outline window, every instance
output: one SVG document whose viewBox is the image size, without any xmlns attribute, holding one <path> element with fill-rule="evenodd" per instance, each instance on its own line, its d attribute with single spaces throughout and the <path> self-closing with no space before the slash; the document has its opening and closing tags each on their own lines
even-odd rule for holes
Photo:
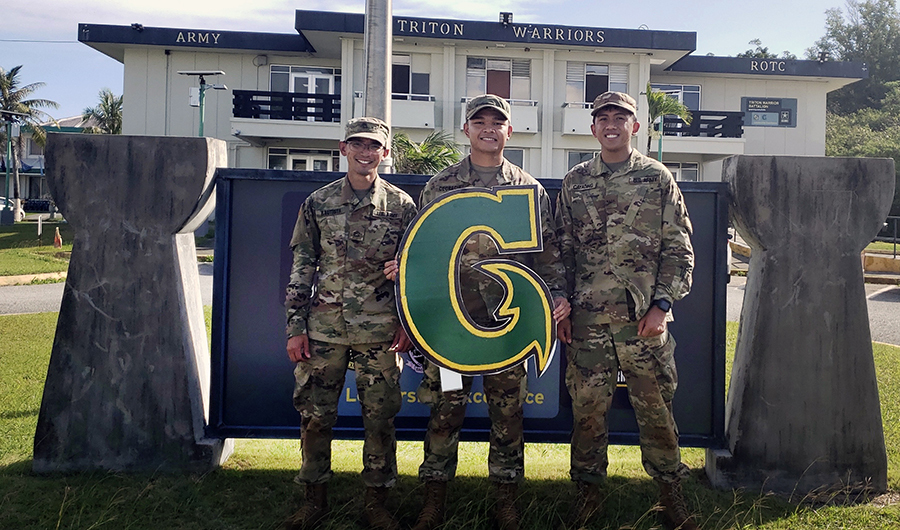
<svg viewBox="0 0 900 530">
<path fill-rule="evenodd" d="M 566 78 L 566 103 L 589 105 L 599 95 L 607 91 L 628 92 L 628 65 L 610 65 L 576 62 L 569 61 L 567 65 Z"/>
<path fill-rule="evenodd" d="M 599 152 L 593 151 L 569 151 L 567 155 L 568 159 L 568 166 L 569 170 L 578 164 L 592 159 Z"/>
<path fill-rule="evenodd" d="M 504 149 L 504 156 L 508 161 L 517 166 L 524 169 L 524 149 Z"/>
<path fill-rule="evenodd" d="M 495 94 L 505 99 L 522 100 L 531 101 L 531 79 L 530 60 L 524 59 L 495 59 L 472 57 L 467 57 L 467 66 L 466 93 L 469 98 L 488 93 Z"/>
<path fill-rule="evenodd" d="M 270 92 L 276 92 L 300 94 L 310 94 L 334 96 L 334 98 L 325 98 L 334 100 L 339 105 L 341 86 L 341 76 L 340 69 L 315 67 L 272 65 L 270 69 Z M 297 109 L 296 102 L 304 102 L 289 96 L 277 96 L 273 95 L 271 99 L 272 104 L 262 106 L 261 111 L 272 111 L 274 115 L 283 114 L 293 116 Z M 323 121 L 328 109 L 332 109 L 335 102 L 328 105 L 323 105 L 320 98 L 308 98 L 308 103 L 313 104 L 306 109 L 310 114 L 304 118 L 308 121 Z M 340 122 L 339 114 L 332 112 L 327 121 Z"/>
<path fill-rule="evenodd" d="M 270 91 L 277 92 L 311 93 L 318 94 L 340 94 L 341 82 L 341 69 L 328 68 L 272 65 L 270 71 Z"/>
<path fill-rule="evenodd" d="M 35 141 L 33 137 L 29 137 L 27 143 L 26 152 L 26 156 L 43 156 L 43 148 Z"/>
<path fill-rule="evenodd" d="M 339 166 L 339 151 L 321 151 L 286 148 L 269 148 L 268 153 L 268 169 L 303 171 L 335 171 Z"/>
<path fill-rule="evenodd" d="M 699 85 L 683 85 L 661 84 L 651 84 L 651 88 L 662 91 L 675 98 L 686 106 L 690 110 L 700 110 L 700 97 L 701 89 Z"/>
<path fill-rule="evenodd" d="M 406 99 L 428 101 L 430 92 L 430 74 L 426 72 L 422 73 L 413 71 L 414 67 L 411 55 L 393 55 L 392 62 L 392 99 Z"/>
<path fill-rule="evenodd" d="M 700 181 L 699 172 L 699 163 L 694 163 L 665 162 L 665 164 L 677 181 L 686 181 L 695 182 Z"/>
</svg>

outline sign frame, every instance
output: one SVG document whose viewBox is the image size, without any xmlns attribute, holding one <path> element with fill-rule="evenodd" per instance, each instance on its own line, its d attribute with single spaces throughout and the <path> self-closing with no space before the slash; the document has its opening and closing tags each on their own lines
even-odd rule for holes
<svg viewBox="0 0 900 530">
<path fill-rule="evenodd" d="M 285 351 L 282 277 L 291 265 L 283 227 L 293 225 L 299 205 L 308 193 L 341 177 L 344 173 L 221 168 L 216 172 L 216 239 L 214 277 L 208 436 L 220 438 L 300 438 L 300 416 L 292 407 L 293 369 Z M 692 294 L 673 306 L 675 321 L 670 328 L 681 349 L 676 349 L 680 383 L 674 403 L 682 447 L 724 448 L 725 384 L 725 307 L 728 276 L 727 252 L 728 198 L 727 185 L 720 182 L 678 182 L 690 209 L 695 231 L 693 239 L 698 255 Z M 528 442 L 569 443 L 571 428 L 570 400 L 565 388 L 563 364 L 565 356 L 561 348 L 553 362 L 560 368 L 539 379 L 554 381 L 559 393 L 553 401 L 536 392 L 529 398 L 559 407 L 555 417 L 525 414 L 525 437 Z M 638 445 L 638 431 L 623 388 L 616 392 L 610 416 L 610 444 Z M 413 390 L 404 387 L 404 408 L 395 420 L 398 440 L 423 440 L 428 407 L 413 400 Z M 479 405 L 480 377 L 476 381 L 460 439 L 470 441 L 486 441 L 491 426 L 487 417 L 476 414 Z M 334 430 L 335 439 L 362 439 L 362 417 L 341 414 Z M 391 174 L 382 177 L 417 197 L 429 176 Z M 561 179 L 539 179 L 553 200 L 560 190 Z M 686 352 L 686 347 L 702 351 L 702 362 L 688 362 L 695 354 Z M 685 333 L 696 328 L 691 319 L 700 323 L 701 333 Z M 534 380 L 534 362 L 528 361 L 530 380 Z M 404 370 L 404 377 L 417 378 L 412 370 Z"/>
</svg>

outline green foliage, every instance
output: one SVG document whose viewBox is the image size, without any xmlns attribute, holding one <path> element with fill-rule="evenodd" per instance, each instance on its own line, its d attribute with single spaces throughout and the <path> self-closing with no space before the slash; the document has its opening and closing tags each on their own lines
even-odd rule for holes
<svg viewBox="0 0 900 530">
<path fill-rule="evenodd" d="M 677 99 L 662 91 L 653 89 L 648 81 L 645 94 L 648 103 L 649 123 L 649 131 L 647 151 L 649 155 L 651 148 L 651 139 L 659 137 L 662 133 L 662 126 L 661 122 L 659 130 L 654 130 L 654 124 L 657 119 L 669 115 L 673 115 L 679 117 L 687 124 L 691 124 L 693 116 L 690 110 L 682 103 Z"/>
<path fill-rule="evenodd" d="M 841 114 L 849 114 L 865 108 L 877 108 L 888 91 L 885 82 L 900 80 L 900 18 L 894 0 L 846 0 L 846 14 L 837 8 L 827 9 L 826 14 L 826 34 L 807 50 L 807 59 L 817 59 L 820 53 L 827 53 L 829 58 L 833 60 L 866 62 L 869 78 L 849 85 L 828 95 L 828 110 Z"/>
<path fill-rule="evenodd" d="M 453 139 L 452 133 L 441 130 L 437 130 L 427 136 L 420 144 L 412 140 L 403 132 L 394 132 L 391 149 L 394 161 L 394 172 L 399 173 L 432 175 L 449 166 L 459 161 L 462 157 L 461 149 Z"/>
<path fill-rule="evenodd" d="M 15 121 L 31 128 L 31 138 L 39 145 L 44 146 L 46 141 L 46 132 L 40 124 L 44 121 L 54 119 L 40 109 L 45 108 L 58 108 L 58 104 L 54 101 L 43 99 L 31 99 L 32 94 L 45 85 L 40 82 L 21 86 L 19 75 L 22 66 L 18 65 L 7 72 L 0 66 L 0 109 L 10 112 L 17 113 L 17 115 L 4 115 L 3 118 L 15 116 Z M 12 198 L 20 199 L 19 165 L 25 150 L 25 137 L 20 134 L 11 144 L 12 149 L 10 155 L 13 187 Z M 7 138 L 8 132 L 4 126 L 0 135 L 2 149 L 5 155 L 7 148 Z"/>
<path fill-rule="evenodd" d="M 679 117 L 687 124 L 691 123 L 693 116 L 690 110 L 682 103 L 677 99 L 662 91 L 653 89 L 648 82 L 646 89 L 646 95 L 648 106 L 649 118 L 651 126 L 660 116 L 673 115 Z"/>
<path fill-rule="evenodd" d="M 83 110 L 83 114 L 82 118 L 85 123 L 93 122 L 98 124 L 84 128 L 84 132 L 94 134 L 122 134 L 122 118 L 123 96 L 115 96 L 109 88 L 103 88 L 99 94 L 99 103 L 93 107 L 87 107 Z"/>
<path fill-rule="evenodd" d="M 37 476 L 31 473 L 32 442 L 57 318 L 57 313 L 0 316 L 0 507 L 0 527 L 20 530 L 67 529 L 268 529 L 277 528 L 299 505 L 300 488 L 291 481 L 300 463 L 299 440 L 235 440 L 235 452 L 221 468 L 205 474 L 175 475 L 106 473 L 100 472 Z M 830 498 L 827 506 L 810 497 L 794 503 L 756 491 L 715 491 L 703 479 L 704 450 L 685 448 L 682 459 L 694 471 L 685 484 L 685 495 L 705 530 L 858 528 L 891 529 L 900 527 L 899 506 Z M 526 444 L 526 477 L 519 500 L 524 530 L 559 528 L 572 507 L 575 491 L 568 477 L 568 446 L 564 444 Z M 656 499 L 656 487 L 642 469 L 639 448 L 629 446 L 611 446 L 605 511 L 596 528 L 648 530 L 658 528 L 652 507 Z M 457 476 L 449 491 L 450 508 L 444 530 L 489 530 L 492 493 L 487 476 L 487 443 L 463 443 Z M 360 520 L 363 484 L 359 476 L 361 442 L 340 440 L 333 442 L 333 477 L 328 491 L 332 514 L 322 529 L 347 530 L 366 528 Z M 889 463 L 889 489 L 898 490 L 900 482 L 900 348 L 876 343 L 874 349 Z M 422 488 L 415 475 L 422 456 L 421 442 L 398 442 L 399 479 L 387 504 L 409 528 L 421 504 Z M 727 359 L 730 367 L 738 324 L 728 322 Z M 208 328 L 210 310 L 205 308 Z"/>
<path fill-rule="evenodd" d="M 741 58 L 780 59 L 796 60 L 798 56 L 788 51 L 784 51 L 780 57 L 777 53 L 769 52 L 769 47 L 763 47 L 762 44 L 761 39 L 757 38 L 750 41 L 748 44 L 755 45 L 755 49 L 749 49 L 744 52 L 736 54 L 736 57 Z"/>
<path fill-rule="evenodd" d="M 829 112 L 826 116 L 826 155 L 831 156 L 864 157 L 882 157 L 893 158 L 895 162 L 896 182 L 894 198 L 891 215 L 900 215 L 900 81 L 885 83 L 886 94 L 874 108 L 864 108 L 846 115 Z"/>
</svg>

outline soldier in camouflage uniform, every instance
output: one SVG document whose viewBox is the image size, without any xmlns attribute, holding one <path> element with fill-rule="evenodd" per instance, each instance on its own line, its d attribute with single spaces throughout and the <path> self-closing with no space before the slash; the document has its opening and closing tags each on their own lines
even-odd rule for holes
<svg viewBox="0 0 900 530">
<path fill-rule="evenodd" d="M 396 310 L 393 284 L 383 276 L 384 263 L 396 255 L 399 242 L 416 212 L 414 201 L 403 191 L 379 177 L 376 169 L 388 154 L 389 126 L 374 118 L 361 118 L 349 121 L 339 151 L 348 159 L 348 175 L 313 192 L 302 204 L 291 241 L 293 264 L 286 297 L 288 356 L 296 363 L 294 404 L 302 417 L 302 465 L 296 481 L 305 484 L 306 502 L 286 526 L 296 529 L 312 528 L 327 514 L 326 483 L 332 477 L 331 454 L 332 428 L 337 420 L 337 407 L 349 362 L 353 363 L 365 431 L 362 476 L 367 488 L 364 512 L 371 526 L 382 529 L 398 529 L 398 523 L 384 507 L 388 489 L 394 485 L 397 476 L 396 443 L 393 419 L 401 407 L 400 374 L 401 360 L 396 352 L 408 350 L 410 343 L 400 325 Z"/>
<path fill-rule="evenodd" d="M 631 148 L 631 136 L 638 131 L 635 100 L 622 92 L 606 92 L 593 102 L 591 131 L 603 147 L 599 155 L 572 168 L 563 181 L 556 212 L 560 243 L 572 305 L 571 318 L 560 323 L 558 336 L 568 344 L 566 382 L 572 401 L 574 421 L 571 444 L 571 476 L 580 489 L 575 524 L 585 524 L 603 508 L 600 487 L 606 476 L 608 435 L 607 416 L 616 386 L 617 372 L 621 368 L 638 424 L 643 467 L 660 484 L 663 522 L 671 528 L 696 529 L 681 494 L 680 481 L 687 468 L 681 463 L 677 428 L 671 411 L 677 380 L 674 357 L 675 341 L 667 332 L 671 305 L 689 292 L 693 267 L 693 252 L 690 240 L 692 228 L 680 189 L 665 166 Z"/>
<path fill-rule="evenodd" d="M 512 132 L 509 102 L 495 95 L 484 95 L 471 99 L 467 105 L 464 132 L 470 140 L 471 154 L 460 162 L 445 169 L 430 179 L 421 193 L 420 205 L 424 206 L 444 193 L 462 188 L 516 185 L 536 185 L 538 189 L 544 250 L 539 253 L 526 253 L 511 257 L 536 271 L 547 283 L 555 300 L 554 317 L 560 320 L 570 312 L 564 289 L 564 272 L 557 244 L 549 197 L 535 178 L 503 158 L 503 149 Z M 515 505 L 518 484 L 524 476 L 523 404 L 527 392 L 525 365 L 520 365 L 500 373 L 482 377 L 492 427 L 488 462 L 490 479 L 496 486 L 497 499 L 494 516 L 500 528 L 506 530 L 518 528 L 518 515 Z M 432 409 L 424 444 L 425 456 L 419 470 L 419 478 L 425 482 L 425 503 L 413 530 L 431 530 L 442 523 L 447 482 L 455 476 L 460 431 L 472 382 L 472 377 L 463 377 L 463 389 L 442 392 L 439 367 L 429 363 L 418 391 L 420 401 L 428 403 Z M 465 308 L 476 323 L 486 326 L 496 326 L 497 322 L 491 316 L 502 300 L 504 292 L 499 284 L 471 268 L 472 264 L 497 256 L 497 245 L 487 236 L 479 233 L 468 240 L 462 255 L 460 284 L 474 287 L 462 292 Z"/>
</svg>

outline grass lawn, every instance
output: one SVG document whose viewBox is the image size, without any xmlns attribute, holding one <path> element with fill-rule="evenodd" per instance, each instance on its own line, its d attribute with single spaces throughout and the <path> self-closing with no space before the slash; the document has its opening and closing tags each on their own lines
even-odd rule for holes
<svg viewBox="0 0 900 530">
<path fill-rule="evenodd" d="M 236 440 L 235 452 L 222 468 L 202 475 L 179 476 L 94 473 L 41 476 L 30 474 L 32 443 L 57 313 L 0 316 L 0 529 L 276 529 L 297 507 L 301 488 L 291 481 L 299 465 L 299 442 L 294 440 Z M 684 484 L 686 493 L 704 529 L 900 529 L 900 506 L 879 502 L 861 503 L 843 502 L 832 505 L 796 503 L 754 491 L 718 491 L 710 489 L 703 475 L 704 455 L 701 449 L 684 449 L 684 460 L 692 469 L 692 477 Z M 568 445 L 527 444 L 526 453 L 528 479 L 522 488 L 523 529 L 558 529 L 574 498 L 574 488 L 568 479 Z M 656 498 L 656 487 L 641 469 L 639 451 L 633 447 L 611 447 L 605 516 L 595 528 L 622 529 L 654 529 L 656 515 L 649 511 Z M 462 443 L 458 475 L 450 489 L 448 520 L 443 529 L 485 530 L 492 528 L 488 517 L 491 499 L 486 470 L 486 443 Z M 334 446 L 335 477 L 329 487 L 332 516 L 327 529 L 363 529 L 361 522 L 360 441 L 335 441 Z M 889 461 L 889 489 L 900 492 L 900 348 L 878 344 L 874 345 Z M 421 442 L 401 442 L 397 450 L 401 476 L 389 503 L 408 527 L 413 521 L 422 500 L 416 470 L 422 455 Z M 732 357 L 737 324 L 729 323 L 728 358 Z"/>
<path fill-rule="evenodd" d="M 882 253 L 893 253 L 895 246 L 893 242 L 875 241 L 866 246 L 866 251 Z M 900 252 L 900 243 L 898 243 L 896 248 L 899 254 Z"/>
<path fill-rule="evenodd" d="M 38 222 L 20 222 L 13 225 L 0 227 L 0 276 L 4 276 L 56 272 L 65 272 L 68 268 L 69 256 L 71 252 L 74 233 L 69 223 L 62 223 L 46 221 L 42 223 L 42 235 L 39 239 L 37 232 Z M 59 227 L 64 246 L 60 249 L 54 248 L 53 244 L 55 228 Z"/>
</svg>

